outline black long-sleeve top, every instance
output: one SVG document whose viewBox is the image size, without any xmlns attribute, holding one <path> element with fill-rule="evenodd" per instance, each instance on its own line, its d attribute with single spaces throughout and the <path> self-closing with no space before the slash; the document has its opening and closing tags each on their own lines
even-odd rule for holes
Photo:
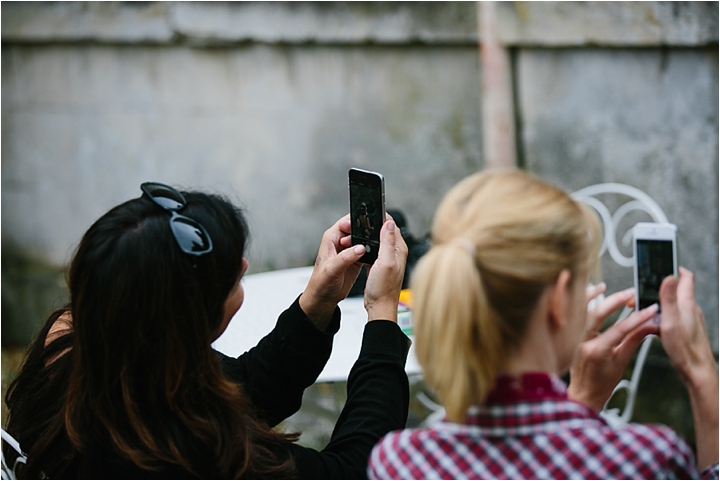
<svg viewBox="0 0 720 481">
<path fill-rule="evenodd" d="M 360 479 L 366 477 L 367 459 L 372 448 L 382 436 L 390 431 L 403 428 L 407 419 L 409 399 L 408 380 L 404 368 L 409 346 L 409 340 L 395 322 L 379 320 L 370 322 L 365 326 L 360 354 L 348 377 L 347 400 L 337 422 L 328 445 L 321 451 L 293 444 L 291 450 L 298 476 L 305 479 Z M 340 310 L 336 309 L 327 332 L 319 331 L 304 314 L 296 300 L 279 318 L 275 328 L 252 349 L 235 359 L 223 355 L 221 363 L 227 377 L 241 384 L 268 425 L 273 426 L 296 412 L 300 407 L 304 389 L 313 384 L 324 367 L 331 353 L 333 337 L 340 327 Z"/>
<path fill-rule="evenodd" d="M 295 463 L 297 477 L 309 479 L 352 479 L 365 478 L 367 461 L 371 449 L 381 437 L 390 431 L 403 428 L 407 419 L 409 396 L 408 380 L 404 368 L 410 342 L 394 322 L 378 320 L 366 324 L 359 356 L 349 375 L 347 402 L 337 422 L 329 444 L 321 452 L 295 444 L 278 446 L 277 450 L 289 450 Z M 336 309 L 327 332 L 319 331 L 305 315 L 296 300 L 279 318 L 275 328 L 252 349 L 236 359 L 217 353 L 226 377 L 239 383 L 250 398 L 258 415 L 272 427 L 300 409 L 304 389 L 314 383 L 329 358 L 334 335 L 340 327 L 340 310 Z M 87 446 L 87 453 L 74 453 L 72 463 L 62 472 L 47 473 L 55 478 L 94 479 L 104 478 L 133 479 L 168 478 L 172 479 L 191 478 L 192 474 L 175 465 L 165 466 L 158 471 L 145 471 L 127 460 L 119 458 L 110 445 L 100 443 Z M 65 370 L 70 366 L 64 356 L 55 377 L 47 380 L 57 385 L 58 395 L 63 395 L 66 384 Z M 54 441 L 59 449 L 71 448 L 66 435 L 62 435 Z M 202 449 L 196 453 L 198 462 L 212 462 L 210 454 Z M 41 369 L 36 375 L 48 377 L 42 362 L 32 364 L 32 369 Z M 33 392 L 26 392 L 25 396 L 33 396 Z"/>
</svg>

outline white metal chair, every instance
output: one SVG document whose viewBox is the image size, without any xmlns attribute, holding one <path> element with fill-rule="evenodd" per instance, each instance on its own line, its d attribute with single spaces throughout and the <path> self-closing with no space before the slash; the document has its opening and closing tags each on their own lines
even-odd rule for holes
<svg viewBox="0 0 720 481">
<path fill-rule="evenodd" d="M 12 447 L 16 451 L 18 455 L 13 463 L 12 468 L 8 467 L 3 451 L 2 456 L 2 467 L 1 471 L 3 480 L 18 479 L 15 472 L 18 464 L 27 464 L 27 456 L 21 449 L 19 443 L 8 433 L 2 428 L 1 433 L 3 443 L 6 443 Z"/>
<path fill-rule="evenodd" d="M 590 206 L 596 211 L 601 219 L 604 235 L 600 256 L 608 253 L 613 261 L 620 266 L 632 269 L 634 261 L 633 257 L 623 255 L 617 245 L 617 240 L 620 236 L 623 245 L 629 246 L 632 241 L 632 231 L 630 225 L 625 233 L 618 232 L 620 223 L 630 212 L 639 211 L 649 215 L 654 222 L 668 222 L 667 217 L 660 207 L 649 195 L 638 189 L 624 184 L 614 183 L 603 183 L 584 188 L 572 194 L 573 198 Z M 643 342 L 638 353 L 631 377 L 620 381 L 600 414 L 614 426 L 625 424 L 632 418 L 638 386 L 648 353 L 655 336 L 649 336 Z M 625 405 L 622 409 L 607 407 L 615 394 L 622 390 L 626 391 Z M 610 208 L 600 199 L 610 197 L 618 200 L 624 198 L 624 202 L 611 215 Z M 618 321 L 626 317 L 633 311 L 626 307 L 618 317 Z"/>
</svg>

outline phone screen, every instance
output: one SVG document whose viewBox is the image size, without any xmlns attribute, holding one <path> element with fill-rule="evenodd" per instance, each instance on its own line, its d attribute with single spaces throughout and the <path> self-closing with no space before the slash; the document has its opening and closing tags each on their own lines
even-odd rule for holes
<svg viewBox="0 0 720 481">
<path fill-rule="evenodd" d="M 380 242 L 380 231 L 384 222 L 384 192 L 383 179 L 380 174 L 355 169 L 351 169 L 349 175 L 351 226 L 352 245 L 361 244 L 366 247 L 366 253 L 360 261 L 366 263 L 372 263 L 377 258 Z"/>
<path fill-rule="evenodd" d="M 642 309 L 655 303 L 659 303 L 659 290 L 663 279 L 674 274 L 673 242 L 669 240 L 660 240 L 638 239 L 636 247 L 639 299 L 639 304 L 638 309 Z"/>
</svg>

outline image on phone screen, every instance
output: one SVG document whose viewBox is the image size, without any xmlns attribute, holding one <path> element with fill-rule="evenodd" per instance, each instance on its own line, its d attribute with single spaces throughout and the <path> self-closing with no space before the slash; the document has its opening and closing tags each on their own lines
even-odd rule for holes
<svg viewBox="0 0 720 481">
<path fill-rule="evenodd" d="M 655 303 L 659 303 L 659 292 L 660 286 L 664 278 L 674 274 L 673 245 L 672 241 L 668 240 L 658 240 L 638 239 L 636 249 L 637 249 L 639 304 L 638 309 L 642 309 Z"/>
<path fill-rule="evenodd" d="M 351 184 L 351 204 L 352 236 L 355 240 L 368 244 L 373 247 L 379 248 L 380 238 L 380 230 L 383 224 L 382 214 L 381 200 L 382 193 L 376 189 L 356 184 Z"/>
</svg>

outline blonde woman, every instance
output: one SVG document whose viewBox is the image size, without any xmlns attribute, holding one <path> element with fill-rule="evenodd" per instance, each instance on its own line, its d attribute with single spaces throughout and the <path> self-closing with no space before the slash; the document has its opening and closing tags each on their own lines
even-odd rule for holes
<svg viewBox="0 0 720 481">
<path fill-rule="evenodd" d="M 444 198 L 434 218 L 432 249 L 420 260 L 412 279 L 417 357 L 423 367 L 427 383 L 433 387 L 446 408 L 446 419 L 427 428 L 396 431 L 386 435 L 372 451 L 368 473 L 371 478 L 441 479 L 530 478 L 582 479 L 599 478 L 718 478 L 718 370 L 706 335 L 703 315 L 694 300 L 693 274 L 682 268 L 679 278 L 667 278 L 661 288 L 662 315 L 656 325 L 657 304 L 635 313 L 601 333 L 597 332 L 607 315 L 633 300 L 633 289 L 614 293 L 588 312 L 588 301 L 604 291 L 604 285 L 586 289 L 596 268 L 600 235 L 595 215 L 564 192 L 523 171 L 501 170 L 476 174 L 457 184 Z M 688 387 L 694 416 L 698 451 L 696 457 L 687 443 L 668 427 L 631 424 L 613 430 L 598 414 L 640 342 L 647 334 L 658 334 L 668 355 Z M 569 389 L 559 377 L 571 370 Z"/>
</svg>

